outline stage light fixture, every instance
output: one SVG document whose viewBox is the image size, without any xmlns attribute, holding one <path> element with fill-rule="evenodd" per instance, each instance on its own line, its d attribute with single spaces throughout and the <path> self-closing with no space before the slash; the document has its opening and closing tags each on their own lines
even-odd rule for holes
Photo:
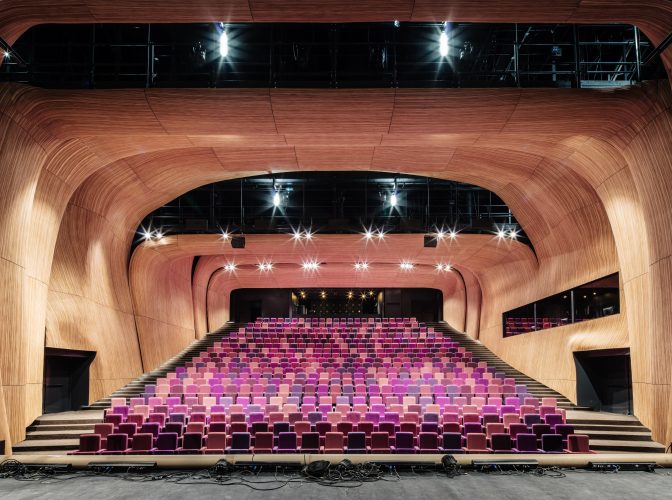
<svg viewBox="0 0 672 500">
<path fill-rule="evenodd" d="M 292 237 L 293 240 L 295 241 L 299 241 L 301 240 L 303 236 L 301 231 L 299 230 L 293 230 Z"/>
<path fill-rule="evenodd" d="M 322 299 L 326 299 L 327 295 L 328 294 L 324 291 L 321 291 L 320 294 L 320 298 Z"/>
<path fill-rule="evenodd" d="M 451 265 L 442 263 L 438 263 L 435 267 L 438 272 L 448 272 L 452 270 L 452 269 Z"/>
<path fill-rule="evenodd" d="M 303 262 L 302 266 L 305 271 L 316 271 L 320 268 L 320 263 L 315 260 L 309 260 Z"/>
<path fill-rule="evenodd" d="M 156 231 L 155 236 L 154 236 L 157 241 L 161 240 L 164 236 L 164 234 L 160 231 Z"/>
<path fill-rule="evenodd" d="M 364 261 L 359 261 L 361 262 L 356 262 L 354 265 L 354 269 L 357 271 L 365 271 L 369 269 L 369 265 L 368 262 Z"/>
<path fill-rule="evenodd" d="M 362 292 L 360 296 L 361 299 L 366 299 L 366 294 Z"/>
<path fill-rule="evenodd" d="M 440 241 L 444 239 L 446 237 L 446 233 L 442 230 L 438 230 L 436 234 L 436 239 Z"/>
<path fill-rule="evenodd" d="M 400 26 L 400 21 L 398 20 L 394 20 L 394 27 L 399 28 Z"/>
<path fill-rule="evenodd" d="M 503 240 L 506 236 L 506 231 L 503 229 L 499 229 L 496 234 L 497 238 L 501 240 Z"/>
<path fill-rule="evenodd" d="M 448 34 L 444 30 L 447 28 L 444 28 L 441 32 L 439 40 L 439 50 L 441 57 L 447 57 L 449 52 Z"/>
<path fill-rule="evenodd" d="M 273 203 L 274 207 L 279 207 L 281 203 L 281 199 L 279 191 L 276 190 L 274 193 L 273 198 Z"/>
<path fill-rule="evenodd" d="M 235 272 L 237 269 L 237 265 L 234 263 L 228 263 L 224 266 L 224 270 L 230 273 L 233 272 Z"/>
<path fill-rule="evenodd" d="M 220 56 L 225 59 L 228 55 L 229 51 L 228 40 L 228 36 L 226 30 L 227 29 L 224 29 L 221 34 L 219 40 L 219 50 Z"/>
<path fill-rule="evenodd" d="M 414 264 L 412 262 L 404 260 L 400 264 L 400 269 L 404 271 L 410 271 L 414 268 Z"/>
<path fill-rule="evenodd" d="M 314 232 L 313 232 L 309 229 L 307 230 L 305 230 L 303 235 L 304 239 L 308 241 L 312 240 L 313 236 L 314 236 Z"/>
<path fill-rule="evenodd" d="M 221 239 L 228 242 L 231 238 L 231 236 L 229 232 L 227 231 L 222 231 L 221 235 Z"/>
<path fill-rule="evenodd" d="M 368 229 L 364 231 L 363 235 L 366 240 L 370 240 L 373 238 L 374 234 L 370 229 Z"/>
<path fill-rule="evenodd" d="M 148 241 L 152 239 L 152 232 L 149 230 L 143 228 L 142 236 L 145 241 Z"/>
<path fill-rule="evenodd" d="M 513 240 L 516 240 L 518 236 L 518 231 L 511 229 L 509 232 L 509 238 Z"/>
<path fill-rule="evenodd" d="M 379 240 L 384 240 L 386 233 L 381 229 L 377 231 L 376 235 Z"/>
<path fill-rule="evenodd" d="M 398 202 L 397 192 L 393 192 L 390 197 L 390 204 L 392 207 L 396 207 Z"/>
<path fill-rule="evenodd" d="M 347 297 L 348 299 L 352 299 L 354 295 L 353 291 L 348 291 L 347 293 Z"/>
<path fill-rule="evenodd" d="M 452 230 L 448 233 L 448 237 L 452 240 L 456 239 L 457 237 L 457 232 L 453 230 Z"/>
<path fill-rule="evenodd" d="M 273 270 L 273 264 L 269 261 L 263 261 L 257 265 L 259 271 L 264 272 L 269 272 Z"/>
<path fill-rule="evenodd" d="M 9 51 L 5 51 L 3 55 L 4 58 L 8 60 L 11 59 L 11 53 Z"/>
</svg>

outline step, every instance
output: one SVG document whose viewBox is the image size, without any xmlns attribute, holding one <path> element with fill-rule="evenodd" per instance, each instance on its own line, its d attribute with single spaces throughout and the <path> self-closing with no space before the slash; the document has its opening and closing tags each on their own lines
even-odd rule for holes
<svg viewBox="0 0 672 500">
<path fill-rule="evenodd" d="M 631 442 L 616 440 L 590 439 L 590 448 L 595 451 L 623 452 L 638 453 L 665 453 L 665 448 L 664 446 L 652 441 L 646 442 Z"/>
<path fill-rule="evenodd" d="M 37 440 L 44 441 L 49 441 L 69 439 L 79 439 L 79 435 L 84 432 L 78 431 L 44 431 L 40 430 L 38 431 L 33 431 L 28 433 L 26 437 L 26 441 L 33 441 Z"/>
<path fill-rule="evenodd" d="M 12 450 L 14 454 L 19 454 L 24 451 L 68 451 L 77 449 L 79 445 L 79 439 L 63 439 L 59 440 L 34 440 L 26 441 L 13 445 Z"/>
<path fill-rule="evenodd" d="M 80 432 L 91 431 L 94 429 L 94 423 L 88 424 L 77 422 L 78 423 L 67 424 L 63 424 L 49 425 L 43 424 L 33 425 L 27 428 L 28 433 L 36 431 L 76 431 Z"/>
</svg>

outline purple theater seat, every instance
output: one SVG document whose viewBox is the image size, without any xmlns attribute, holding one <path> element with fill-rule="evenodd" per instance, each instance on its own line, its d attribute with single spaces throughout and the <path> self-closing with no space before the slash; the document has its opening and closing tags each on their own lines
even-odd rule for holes
<svg viewBox="0 0 672 500">
<path fill-rule="evenodd" d="M 513 452 L 511 436 L 505 433 L 493 433 L 490 438 L 491 444 L 491 448 L 494 453 L 511 453 Z"/>
<path fill-rule="evenodd" d="M 79 440 L 79 448 L 75 451 L 68 454 L 81 455 L 94 455 L 98 453 L 101 449 L 101 434 L 81 434 Z"/>
<path fill-rule="evenodd" d="M 414 444 L 414 437 L 413 433 L 407 432 L 397 432 L 395 435 L 395 453 L 417 453 L 417 448 Z"/>
<path fill-rule="evenodd" d="M 152 450 L 152 454 L 173 454 L 176 452 L 178 441 L 178 437 L 177 433 L 159 433 L 159 434 L 156 440 L 156 446 Z"/>
<path fill-rule="evenodd" d="M 513 451 L 516 453 L 542 453 L 544 452 L 537 447 L 537 438 L 535 434 L 529 433 L 521 433 L 517 434 L 515 439 L 516 445 Z"/>
<path fill-rule="evenodd" d="M 273 449 L 275 453 L 297 453 L 297 436 L 295 432 L 281 432 L 278 437 L 278 446 Z"/>
<path fill-rule="evenodd" d="M 304 432 L 301 437 L 301 442 L 300 453 L 320 453 L 320 437 L 319 433 L 315 432 Z"/>
<path fill-rule="evenodd" d="M 541 437 L 541 448 L 544 453 L 563 453 L 564 451 L 563 440 L 562 435 L 558 434 L 543 434 Z"/>
<path fill-rule="evenodd" d="M 363 432 L 349 432 L 347 435 L 347 445 L 345 449 L 345 453 L 367 453 L 368 450 L 366 444 L 366 434 Z"/>
<path fill-rule="evenodd" d="M 443 453 L 455 454 L 458 453 L 464 453 L 463 444 L 463 438 L 460 432 L 444 432 L 442 436 L 442 440 L 441 447 L 438 449 Z"/>
<path fill-rule="evenodd" d="M 418 453 L 437 453 L 439 448 L 438 443 L 438 436 L 437 432 L 420 432 L 418 439 Z"/>
<path fill-rule="evenodd" d="M 203 434 L 196 432 L 188 432 L 184 434 L 182 441 L 182 446 L 177 449 L 177 454 L 199 454 L 204 451 L 203 442 Z"/>
<path fill-rule="evenodd" d="M 226 454 L 247 454 L 251 453 L 250 445 L 251 441 L 251 435 L 247 432 L 234 432 L 231 436 L 231 446 L 226 448 Z"/>
</svg>

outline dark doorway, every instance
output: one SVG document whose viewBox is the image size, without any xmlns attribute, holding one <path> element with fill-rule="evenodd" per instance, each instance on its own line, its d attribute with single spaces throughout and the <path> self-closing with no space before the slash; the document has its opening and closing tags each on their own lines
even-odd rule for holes
<svg viewBox="0 0 672 500">
<path fill-rule="evenodd" d="M 631 369 L 629 349 L 613 349 L 611 350 L 602 350 L 578 352 L 574 352 L 577 376 L 577 401 L 580 406 L 588 406 L 595 410 L 623 414 L 633 414 Z"/>
<path fill-rule="evenodd" d="M 96 352 L 62 349 L 46 348 L 45 352 L 43 396 L 43 414 L 77 410 L 88 403 L 89 391 L 89 367 L 95 356 Z"/>
</svg>

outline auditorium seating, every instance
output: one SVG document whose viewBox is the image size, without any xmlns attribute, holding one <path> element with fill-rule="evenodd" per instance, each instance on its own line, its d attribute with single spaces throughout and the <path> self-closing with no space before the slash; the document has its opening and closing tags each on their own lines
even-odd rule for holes
<svg viewBox="0 0 672 500">
<path fill-rule="evenodd" d="M 577 436 L 553 397 L 540 400 L 527 394 L 527 388 L 479 360 L 448 336 L 410 318 L 284 319 L 262 318 L 243 327 L 145 388 L 144 397 L 115 398 L 102 423 L 95 426 L 94 433 L 82 435 L 78 453 L 144 453 L 165 454 L 240 453 L 494 453 L 588 452 L 587 436 Z"/>
</svg>

